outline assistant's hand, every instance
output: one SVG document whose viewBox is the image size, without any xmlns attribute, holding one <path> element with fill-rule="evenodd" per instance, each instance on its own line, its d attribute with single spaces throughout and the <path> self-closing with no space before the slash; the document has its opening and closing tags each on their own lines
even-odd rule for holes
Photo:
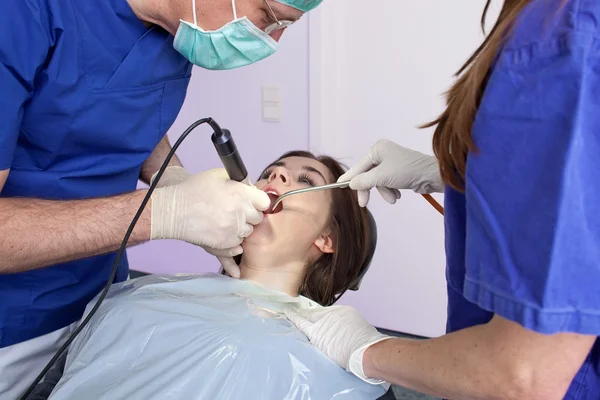
<svg viewBox="0 0 600 400">
<path fill-rule="evenodd" d="M 384 381 L 369 379 L 364 375 L 363 366 L 363 356 L 366 349 L 374 344 L 390 338 L 380 333 L 365 320 L 354 308 L 347 306 L 334 306 L 308 310 L 301 310 L 292 306 L 287 306 L 284 310 L 285 316 L 300 330 L 306 335 L 312 344 L 337 364 L 369 383 L 378 384 Z"/>
<path fill-rule="evenodd" d="M 267 194 L 254 187 L 230 180 L 224 169 L 214 169 L 191 176 L 176 184 L 155 189 L 152 198 L 152 216 L 151 239 L 171 239 L 182 240 L 202 247 L 216 253 L 218 257 L 229 257 L 241 253 L 240 243 L 253 232 L 253 226 L 263 221 L 263 212 L 270 207 L 270 200 Z M 229 272 L 233 276 L 237 276 L 235 271 Z"/>
<path fill-rule="evenodd" d="M 400 197 L 400 190 L 409 189 L 421 194 L 443 192 L 444 186 L 441 179 L 437 160 L 434 156 L 430 156 L 401 146 L 388 140 L 379 140 L 360 161 L 338 179 L 338 182 L 350 181 L 350 188 L 358 191 L 359 204 L 364 207 L 369 203 L 369 189 L 376 187 L 381 195 L 387 203 L 394 204 Z"/>
</svg>

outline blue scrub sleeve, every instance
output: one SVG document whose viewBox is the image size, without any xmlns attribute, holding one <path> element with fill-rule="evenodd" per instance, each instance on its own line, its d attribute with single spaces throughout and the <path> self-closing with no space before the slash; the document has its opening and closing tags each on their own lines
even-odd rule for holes
<svg viewBox="0 0 600 400">
<path fill-rule="evenodd" d="M 49 52 L 51 45 L 46 0 L 2 0 L 0 7 L 0 170 L 5 170 L 11 167 L 13 156 L 21 126 L 26 105 L 33 95 L 36 76 L 42 67 Z"/>
<path fill-rule="evenodd" d="M 596 39 L 581 33 L 574 33 L 552 42 L 541 43 L 522 49 L 502 52 L 489 80 L 474 127 L 474 138 L 479 151 L 468 156 L 466 179 L 466 272 L 464 292 L 466 299 L 487 310 L 541 333 L 572 332 L 600 336 L 600 45 Z"/>
</svg>

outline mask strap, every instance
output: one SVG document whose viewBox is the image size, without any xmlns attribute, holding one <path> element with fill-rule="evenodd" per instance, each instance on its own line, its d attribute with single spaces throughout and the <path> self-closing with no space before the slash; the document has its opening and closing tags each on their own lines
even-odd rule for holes
<svg viewBox="0 0 600 400">
<path fill-rule="evenodd" d="M 192 0 L 193 12 L 193 17 L 194 25 L 197 26 L 197 22 L 196 7 L 196 1 L 194 0 Z"/>
<path fill-rule="evenodd" d="M 235 1 L 236 0 L 232 0 L 232 4 L 234 20 L 238 20 L 237 19 L 236 5 Z"/>
</svg>

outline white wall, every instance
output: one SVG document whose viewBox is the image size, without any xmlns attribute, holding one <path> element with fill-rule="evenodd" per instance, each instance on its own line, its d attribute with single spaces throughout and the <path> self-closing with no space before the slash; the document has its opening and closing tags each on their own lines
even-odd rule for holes
<svg viewBox="0 0 600 400">
<path fill-rule="evenodd" d="M 308 118 L 308 25 L 305 19 L 286 31 L 281 40 L 281 49 L 274 55 L 254 65 L 230 71 L 209 71 L 195 67 L 184 105 L 177 119 L 168 134 L 173 143 L 187 127 L 200 118 L 213 117 L 224 128 L 230 128 L 251 176 L 256 177 L 266 165 L 288 150 L 308 148 L 309 135 Z M 192 273 L 216 271 L 218 266 L 214 257 L 208 256 L 203 250 L 185 243 L 170 241 L 161 241 L 144 244 L 128 251 L 131 268 L 154 273 Z M 185 140 L 177 153 L 185 167 L 191 172 L 198 172 L 211 168 L 222 167 L 210 139 L 210 129 L 205 127 L 196 130 Z M 262 121 L 262 85 L 280 87 L 282 117 L 279 123 Z"/>
<path fill-rule="evenodd" d="M 387 138 L 405 146 L 431 154 L 431 130 L 418 130 L 416 126 L 434 119 L 443 109 L 443 93 L 452 82 L 452 76 L 483 39 L 479 23 L 485 0 L 461 0 L 450 1 L 428 0 L 411 1 L 383 0 L 368 3 L 362 0 L 327 0 L 311 17 L 310 29 L 311 129 L 312 150 L 337 155 L 349 164 L 357 161 L 379 138 Z M 384 203 L 374 190 L 370 207 L 378 223 L 379 236 L 378 247 L 373 263 L 360 291 L 348 295 L 341 301 L 358 308 L 372 324 L 388 329 L 425 336 L 438 336 L 445 332 L 446 298 L 443 218 L 420 196 L 407 192 L 395 207 Z"/>
</svg>

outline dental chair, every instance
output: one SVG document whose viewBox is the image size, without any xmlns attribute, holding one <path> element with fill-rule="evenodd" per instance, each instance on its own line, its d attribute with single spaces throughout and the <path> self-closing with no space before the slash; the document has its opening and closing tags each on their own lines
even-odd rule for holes
<svg viewBox="0 0 600 400">
<path fill-rule="evenodd" d="M 66 352 L 56 363 L 54 367 L 49 371 L 43 381 L 38 384 L 32 394 L 27 397 L 27 400 L 46 400 L 49 396 L 61 377 L 65 366 L 66 358 Z M 350 286 L 348 290 L 358 291 L 360 287 L 362 280 L 368 271 L 370 266 L 376 249 L 377 241 L 377 228 L 375 219 L 369 210 L 367 210 L 370 232 L 368 240 L 368 252 L 363 265 L 358 276 Z M 377 400 L 397 400 L 390 386 L 389 391 Z M 134 270 L 130 270 L 130 278 L 133 279 L 144 276 L 149 275 L 148 273 Z M 334 303 L 342 297 L 345 292 L 338 294 Z"/>
</svg>

